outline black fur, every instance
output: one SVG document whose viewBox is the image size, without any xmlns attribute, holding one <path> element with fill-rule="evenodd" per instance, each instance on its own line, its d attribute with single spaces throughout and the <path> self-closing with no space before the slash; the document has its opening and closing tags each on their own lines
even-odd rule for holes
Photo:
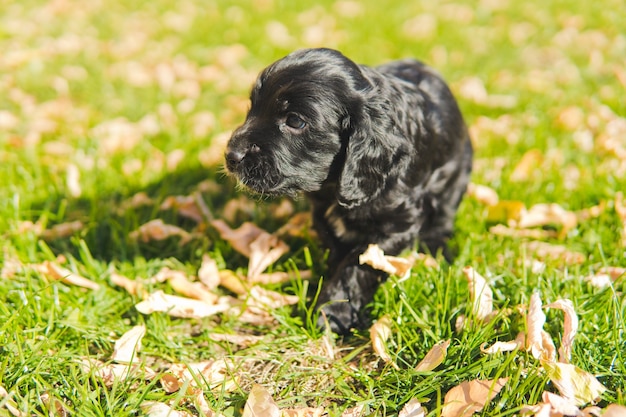
<svg viewBox="0 0 626 417">
<path fill-rule="evenodd" d="M 453 231 L 454 217 L 467 185 L 471 169 L 472 149 L 467 129 L 457 104 L 446 84 L 432 69 L 415 60 L 396 61 L 374 68 L 356 64 L 337 51 L 326 49 L 298 50 L 271 65 L 260 74 L 251 93 L 251 107 L 244 124 L 233 133 L 226 150 L 226 167 L 242 184 L 260 194 L 289 195 L 305 192 L 312 204 L 313 224 L 324 245 L 329 248 L 328 279 L 324 282 L 318 303 L 336 332 L 343 333 L 367 323 L 362 309 L 371 301 L 379 283 L 386 278 L 386 274 L 359 263 L 358 257 L 372 243 L 376 243 L 388 254 L 397 254 L 418 240 L 423 249 L 450 258 L 446 244 Z"/>
</svg>

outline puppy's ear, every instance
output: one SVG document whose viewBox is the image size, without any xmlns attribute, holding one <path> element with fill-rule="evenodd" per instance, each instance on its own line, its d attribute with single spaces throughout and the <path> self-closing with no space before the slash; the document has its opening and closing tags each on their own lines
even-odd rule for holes
<svg viewBox="0 0 626 417">
<path fill-rule="evenodd" d="M 339 178 L 338 191 L 338 201 L 341 206 L 348 208 L 358 207 L 370 201 L 380 195 L 389 181 L 397 177 L 407 163 L 408 147 L 407 139 L 400 137 L 393 133 L 393 126 L 382 117 L 379 110 L 363 105 L 361 111 L 348 117 L 344 122 L 345 133 L 343 138 L 346 142 L 345 161 Z"/>
</svg>

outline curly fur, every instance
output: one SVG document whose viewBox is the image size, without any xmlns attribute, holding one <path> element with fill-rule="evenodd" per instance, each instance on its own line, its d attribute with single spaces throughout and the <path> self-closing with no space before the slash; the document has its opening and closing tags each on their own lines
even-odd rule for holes
<svg viewBox="0 0 626 417">
<path fill-rule="evenodd" d="M 400 60 L 374 68 L 356 64 L 337 51 L 326 49 L 307 49 L 294 52 L 266 68 L 257 79 L 251 94 L 251 107 L 244 124 L 234 132 L 228 144 L 225 157 L 227 170 L 247 187 L 258 193 L 276 195 L 294 195 L 303 191 L 312 203 L 313 225 L 325 246 L 329 249 L 328 278 L 323 285 L 318 302 L 336 332 L 343 333 L 366 324 L 365 306 L 370 303 L 380 282 L 386 278 L 386 274 L 359 263 L 358 257 L 369 244 L 376 243 L 388 254 L 397 254 L 418 241 L 423 249 L 450 258 L 446 243 L 452 234 L 455 215 L 467 185 L 471 169 L 472 149 L 467 129 L 453 95 L 438 74 L 417 60 Z"/>
</svg>

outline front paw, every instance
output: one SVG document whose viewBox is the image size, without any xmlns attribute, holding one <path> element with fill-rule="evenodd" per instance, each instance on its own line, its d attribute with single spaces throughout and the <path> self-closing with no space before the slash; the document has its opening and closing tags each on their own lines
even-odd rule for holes
<svg viewBox="0 0 626 417">
<path fill-rule="evenodd" d="M 319 306 L 319 313 L 320 313 L 317 324 L 320 329 L 324 329 L 328 325 L 333 332 L 340 335 L 345 335 L 350 333 L 351 329 L 365 327 L 364 320 L 360 317 L 359 312 L 348 300 L 332 300 Z"/>
</svg>

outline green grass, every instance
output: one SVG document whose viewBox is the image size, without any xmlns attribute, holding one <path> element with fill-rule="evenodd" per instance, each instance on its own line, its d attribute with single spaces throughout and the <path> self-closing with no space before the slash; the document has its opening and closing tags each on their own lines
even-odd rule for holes
<svg viewBox="0 0 626 417">
<path fill-rule="evenodd" d="M 359 404 L 371 415 L 396 415 L 405 403 L 417 396 L 435 416 L 447 391 L 464 380 L 510 377 L 507 387 L 485 408 L 484 415 L 515 415 L 523 404 L 537 404 L 544 390 L 556 391 L 530 354 L 482 355 L 480 344 L 512 339 L 526 326 L 519 311 L 488 324 L 454 332 L 455 319 L 471 310 L 462 266 L 471 265 L 490 280 L 496 308 L 514 308 L 527 303 L 532 293 L 539 290 L 545 303 L 561 298 L 571 298 L 581 321 L 571 362 L 594 375 L 608 388 L 599 405 L 626 404 L 626 307 L 623 277 L 610 289 L 596 290 L 582 279 L 604 265 L 626 266 L 626 249 L 620 243 L 621 223 L 612 206 L 617 191 L 626 190 L 626 163 L 607 150 L 602 141 L 609 135 L 624 149 L 625 86 L 626 46 L 621 23 L 625 18 L 621 1 L 575 3 L 555 0 L 516 2 L 364 2 L 244 1 L 97 1 L 43 3 L 25 0 L 4 2 L 0 25 L 0 266 L 6 268 L 12 258 L 27 266 L 65 255 L 69 268 L 102 284 L 96 292 L 46 280 L 29 266 L 0 281 L 0 382 L 25 415 L 49 415 L 43 393 L 62 402 L 74 415 L 141 416 L 140 403 L 151 400 L 177 403 L 180 409 L 195 411 L 188 393 L 166 394 L 158 380 L 129 379 L 107 388 L 97 376 L 80 368 L 80 357 L 108 360 L 118 337 L 138 323 L 148 326 L 140 356 L 158 371 L 164 364 L 227 357 L 239 358 L 238 388 L 232 392 L 204 390 L 209 405 L 229 416 L 239 416 L 253 382 L 268 386 L 280 407 L 325 406 L 332 416 Z M 360 63 L 374 64 L 412 55 L 434 65 L 450 83 L 472 128 L 477 157 L 473 181 L 496 188 L 501 198 L 532 204 L 553 201 L 574 212 L 607 201 L 607 208 L 600 217 L 583 221 L 558 242 L 583 253 L 586 261 L 575 266 L 552 260 L 539 275 L 524 267 L 524 240 L 490 235 L 484 207 L 470 198 L 461 204 L 454 241 L 460 255 L 453 265 L 437 270 L 416 266 L 407 282 L 383 284 L 372 307 L 373 316 L 391 315 L 394 330 L 388 345 L 399 371 L 376 359 L 366 331 L 337 343 L 341 353 L 336 360 L 325 359 L 309 302 L 276 312 L 277 326 L 251 326 L 226 317 L 189 320 L 137 313 L 134 306 L 139 300 L 109 282 L 112 267 L 131 278 L 152 276 L 164 265 L 194 273 L 207 252 L 224 268 L 243 269 L 248 264 L 209 226 L 184 247 L 174 238 L 164 242 L 136 243 L 127 234 L 155 217 L 192 231 L 196 224 L 158 207 L 166 196 L 191 194 L 204 179 L 215 184 L 201 195 L 216 218 L 222 217 L 227 203 L 239 195 L 233 182 L 222 174 L 220 141 L 244 119 L 250 83 L 261 68 L 297 47 L 333 46 Z M 292 250 L 273 267 L 278 270 L 313 269 L 316 277 L 324 274 L 323 252 L 314 239 L 296 238 L 289 241 Z M 47 240 L 20 229 L 23 221 L 40 221 L 47 227 L 79 219 L 86 226 L 71 237 Z M 273 216 L 272 201 L 252 201 L 252 210 L 236 214 L 235 224 L 247 219 L 273 232 L 286 221 Z M 459 92 L 471 76 L 480 79 L 489 93 L 514 97 L 513 107 L 500 107 L 478 102 Z M 431 373 L 418 373 L 412 369 L 436 342 L 452 339 L 445 362 Z M 262 343 L 244 349 L 210 339 L 212 333 L 266 334 Z M 509 178 L 523 154 L 537 148 L 544 157 L 526 179 L 516 183 Z M 66 179 L 68 165 L 79 168 L 82 193 L 72 198 Z M 122 203 L 141 190 L 154 199 L 154 204 L 130 210 Z M 545 328 L 558 341 L 562 327 L 562 314 L 550 310 Z M 276 289 L 305 297 L 311 283 L 297 281 Z M 580 108 L 581 118 L 563 122 L 565 108 Z M 578 132 L 588 132 L 594 140 L 590 148 L 580 145 Z M 185 155 L 176 165 L 171 160 L 180 149 Z M 5 412 L 6 399 L 0 398 L 0 415 Z M 306 210 L 305 201 L 296 201 L 296 209 Z"/>
</svg>

